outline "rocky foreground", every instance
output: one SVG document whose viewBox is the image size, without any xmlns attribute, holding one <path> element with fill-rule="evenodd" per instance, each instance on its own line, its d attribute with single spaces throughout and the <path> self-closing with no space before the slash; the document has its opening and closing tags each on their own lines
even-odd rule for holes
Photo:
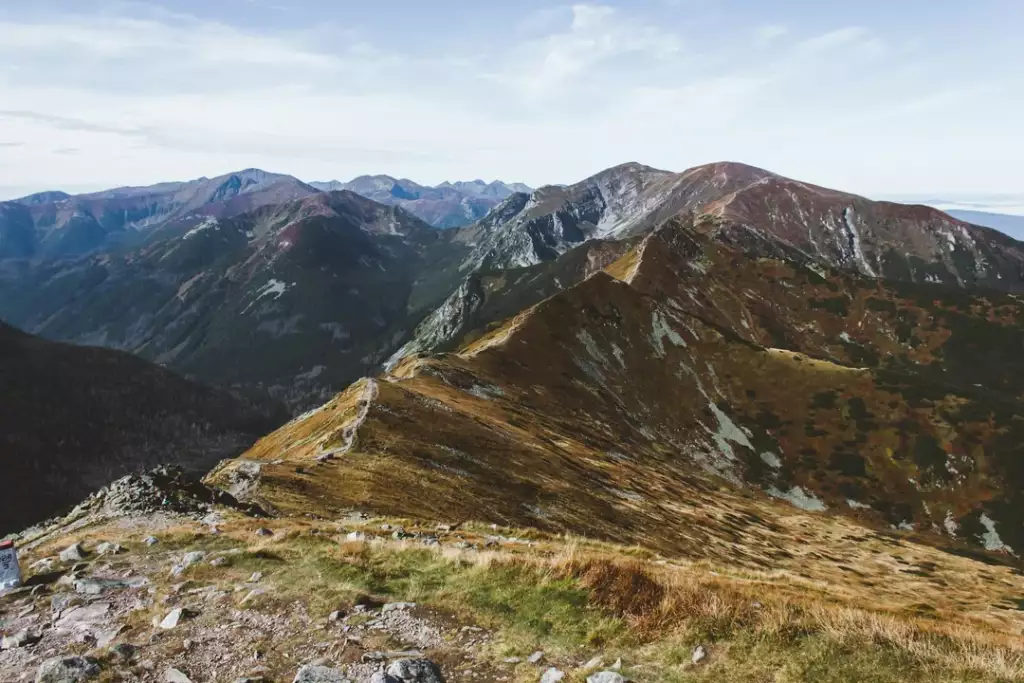
<svg viewBox="0 0 1024 683">
<path fill-rule="evenodd" d="M 790 568 L 780 556 L 777 569 L 765 572 L 657 556 L 649 551 L 470 522 L 440 524 L 374 517 L 356 510 L 336 518 L 276 517 L 169 469 L 119 480 L 85 502 L 68 517 L 24 533 L 17 539 L 26 584 L 0 597 L 0 680 L 5 682 L 76 683 L 91 681 L 299 683 L 491 681 L 621 683 L 625 681 L 1004 681 L 1024 679 L 1024 623 L 1019 598 L 1024 589 L 1019 571 L 952 556 L 890 536 L 877 543 L 859 532 L 863 558 L 845 565 L 856 580 L 831 585 L 821 580 L 816 552 Z M 842 547 L 842 519 L 815 531 Z M 804 529 L 826 518 L 805 514 L 792 523 Z M 943 585 L 932 591 L 925 575 Z"/>
</svg>

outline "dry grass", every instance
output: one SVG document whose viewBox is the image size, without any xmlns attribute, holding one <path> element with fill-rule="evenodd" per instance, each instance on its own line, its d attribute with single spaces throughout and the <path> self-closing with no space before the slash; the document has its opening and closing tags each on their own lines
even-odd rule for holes
<svg viewBox="0 0 1024 683">
<path fill-rule="evenodd" d="M 974 624 L 868 611 L 840 603 L 810 599 L 798 600 L 786 594 L 777 595 L 770 584 L 738 584 L 725 578 L 674 569 L 652 569 L 649 564 L 605 556 L 588 556 L 571 551 L 548 562 L 548 571 L 554 575 L 572 577 L 586 587 L 595 603 L 628 621 L 631 633 L 644 640 L 663 639 L 674 630 L 683 629 L 708 640 L 726 639 L 742 631 L 787 641 L 816 634 L 840 644 L 887 648 L 913 657 L 921 663 L 964 672 L 980 672 L 1009 680 L 1024 680 L 1024 639 Z"/>
</svg>

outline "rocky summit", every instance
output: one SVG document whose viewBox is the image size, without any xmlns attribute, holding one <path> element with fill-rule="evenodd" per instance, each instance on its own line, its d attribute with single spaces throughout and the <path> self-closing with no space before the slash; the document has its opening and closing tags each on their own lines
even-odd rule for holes
<svg viewBox="0 0 1024 683">
<path fill-rule="evenodd" d="M 148 219 L 136 218 L 78 249 L 48 249 L 68 227 L 30 221 L 32 239 L 0 259 L 0 314 L 38 336 L 3 327 L 4 472 L 15 472 L 2 516 L 19 556 L 25 583 L 0 597 L 0 681 L 454 682 L 997 681 L 1024 680 L 1024 299 L 1024 243 L 926 207 L 876 202 L 737 163 L 709 163 L 677 174 L 629 162 L 568 186 L 531 188 L 453 182 L 432 188 L 384 176 L 362 177 L 342 189 L 252 171 L 187 186 L 177 184 L 75 197 L 49 192 L 2 206 L 10 216 L 91 202 L 168 197 Z M 486 199 L 489 209 L 455 228 L 425 214 L 436 192 Z"/>
</svg>

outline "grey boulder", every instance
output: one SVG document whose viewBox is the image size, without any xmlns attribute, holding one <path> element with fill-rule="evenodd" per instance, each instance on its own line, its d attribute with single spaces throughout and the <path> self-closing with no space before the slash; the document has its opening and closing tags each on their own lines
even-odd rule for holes
<svg viewBox="0 0 1024 683">
<path fill-rule="evenodd" d="M 386 672 L 388 676 L 404 683 L 446 683 L 439 667 L 428 659 L 400 659 L 391 663 Z"/>
<path fill-rule="evenodd" d="M 60 552 L 59 557 L 62 562 L 78 562 L 84 559 L 86 555 L 86 553 L 80 543 L 76 543 Z"/>
<path fill-rule="evenodd" d="M 192 683 L 190 678 L 180 670 L 173 668 L 169 668 L 165 670 L 163 679 L 164 683 Z"/>
<path fill-rule="evenodd" d="M 348 683 L 348 679 L 344 675 L 342 671 L 338 669 L 325 666 L 315 665 L 305 665 L 299 669 L 292 683 Z"/>
<path fill-rule="evenodd" d="M 59 657 L 47 660 L 39 668 L 36 676 L 35 683 L 83 683 L 98 676 L 101 671 L 95 659 L 76 656 L 70 657 Z"/>
<path fill-rule="evenodd" d="M 587 683 L 626 683 L 626 679 L 620 674 L 614 671 L 606 671 L 598 672 L 587 677 Z"/>
<path fill-rule="evenodd" d="M 0 641 L 0 650 L 10 650 L 28 646 L 34 644 L 40 640 L 42 636 L 26 631 L 22 631 L 13 635 L 3 637 Z"/>
<path fill-rule="evenodd" d="M 540 679 L 540 683 L 559 683 L 565 676 L 566 673 L 554 667 L 550 667 L 542 675 Z"/>
</svg>

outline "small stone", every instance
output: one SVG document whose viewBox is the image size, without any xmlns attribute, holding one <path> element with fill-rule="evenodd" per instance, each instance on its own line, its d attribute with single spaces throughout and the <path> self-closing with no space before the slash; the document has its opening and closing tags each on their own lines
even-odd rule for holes
<svg viewBox="0 0 1024 683">
<path fill-rule="evenodd" d="M 340 611 L 332 611 L 328 618 L 329 622 L 337 622 L 341 620 L 343 616 Z"/>
<path fill-rule="evenodd" d="M 227 565 L 229 562 L 228 558 L 222 556 L 213 559 L 210 563 L 211 566 L 216 567 L 221 567 Z"/>
<path fill-rule="evenodd" d="M 550 667 L 541 675 L 540 683 L 559 683 L 565 676 L 564 672 L 554 667 Z"/>
<path fill-rule="evenodd" d="M 544 652 L 539 650 L 532 653 L 527 659 L 528 662 L 532 664 L 536 664 L 540 662 L 544 657 Z"/>
<path fill-rule="evenodd" d="M 143 539 L 143 543 L 148 546 L 154 546 L 160 542 L 158 538 L 154 536 L 148 536 Z"/>
<path fill-rule="evenodd" d="M 250 603 L 256 598 L 266 593 L 266 591 L 259 588 L 254 588 L 240 601 L 240 605 L 245 605 Z"/>
<path fill-rule="evenodd" d="M 107 542 L 103 542 L 96 546 L 96 553 L 101 556 L 106 555 L 114 555 L 124 553 L 125 549 L 117 543 Z"/>
<path fill-rule="evenodd" d="M 38 668 L 35 683 L 82 683 L 100 675 L 100 667 L 95 659 L 77 656 L 57 657 L 46 661 Z"/>
<path fill-rule="evenodd" d="M 123 662 L 129 662 L 134 659 L 137 649 L 135 646 L 128 643 L 118 643 L 111 648 L 110 652 L 118 659 Z"/>
<path fill-rule="evenodd" d="M 584 664 L 583 669 L 585 670 L 589 670 L 598 668 L 602 666 L 603 662 L 602 658 L 599 656 L 595 656 Z"/>
<path fill-rule="evenodd" d="M 75 543 L 59 553 L 59 557 L 62 562 L 78 562 L 85 559 L 86 553 L 81 544 L 79 543 Z"/>
<path fill-rule="evenodd" d="M 50 570 L 56 562 L 58 558 L 50 557 L 46 557 L 34 562 L 29 566 L 33 571 L 40 572 L 45 572 Z"/>
<path fill-rule="evenodd" d="M 691 658 L 692 664 L 698 664 L 707 657 L 707 653 L 703 645 L 698 645 L 693 651 Z"/>
<path fill-rule="evenodd" d="M 164 619 L 160 622 L 159 627 L 163 629 L 168 630 L 176 628 L 182 620 L 186 619 L 192 616 L 190 612 L 184 608 L 176 608 L 167 614 Z"/>
<path fill-rule="evenodd" d="M 391 663 L 386 670 L 387 675 L 405 683 L 444 683 L 444 678 L 438 666 L 434 663 L 425 659 L 401 659 Z"/>
<path fill-rule="evenodd" d="M 14 635 L 3 637 L 0 641 L 0 650 L 11 650 L 29 646 L 34 644 L 41 640 L 41 636 L 31 632 L 24 630 Z"/>
<path fill-rule="evenodd" d="M 74 638 L 74 642 L 85 645 L 89 647 L 93 647 L 97 645 L 97 638 L 91 633 L 77 633 Z"/>
<path fill-rule="evenodd" d="M 269 683 L 269 680 L 264 673 L 253 673 L 236 679 L 234 683 Z"/>
<path fill-rule="evenodd" d="M 248 583 L 257 583 L 262 580 L 264 576 L 262 572 L 257 571 L 252 574 L 249 578 Z"/>
<path fill-rule="evenodd" d="M 351 542 L 360 542 L 366 539 L 365 533 L 354 531 L 346 534 L 346 541 Z"/>
<path fill-rule="evenodd" d="M 616 659 L 616 660 L 610 668 L 611 670 L 616 671 L 620 671 L 623 665 L 621 657 Z"/>
<path fill-rule="evenodd" d="M 206 557 L 206 553 L 199 551 L 191 551 L 193 552 L 186 553 L 180 562 L 171 569 L 171 576 L 180 576 L 188 568 L 199 563 Z"/>
<path fill-rule="evenodd" d="M 386 604 L 382 608 L 382 612 L 386 613 L 394 611 L 403 611 L 417 607 L 415 602 L 395 602 Z"/>
<path fill-rule="evenodd" d="M 591 675 L 587 677 L 587 683 L 626 683 L 626 679 L 622 675 L 617 672 L 606 670 Z"/>
<path fill-rule="evenodd" d="M 257 536 L 264 536 L 264 537 L 273 535 L 273 531 L 265 527 L 261 527 L 255 532 Z"/>
<path fill-rule="evenodd" d="M 509 664 L 518 664 L 522 662 L 522 658 L 511 656 L 513 657 L 508 657 L 503 660 L 504 663 Z"/>
<path fill-rule="evenodd" d="M 341 670 L 325 666 L 311 664 L 300 667 L 292 683 L 348 683 L 348 680 Z"/>
<path fill-rule="evenodd" d="M 167 668 L 164 673 L 163 679 L 164 683 L 192 683 L 191 679 L 186 674 L 179 670 L 174 668 Z"/>
</svg>

